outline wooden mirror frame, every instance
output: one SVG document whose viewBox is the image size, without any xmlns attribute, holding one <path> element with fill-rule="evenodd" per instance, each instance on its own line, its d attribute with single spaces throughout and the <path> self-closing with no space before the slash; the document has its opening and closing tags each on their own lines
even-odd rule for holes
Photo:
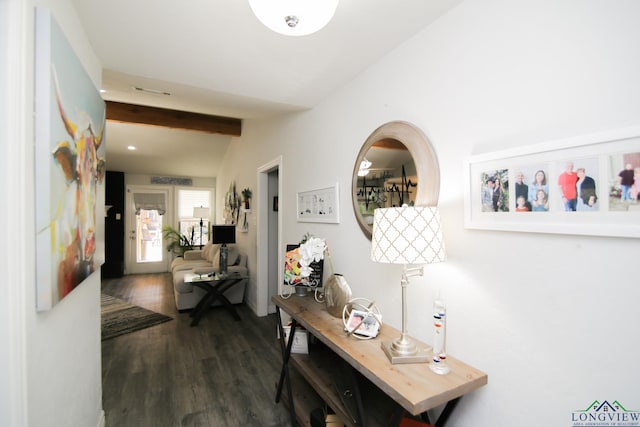
<svg viewBox="0 0 640 427">
<path fill-rule="evenodd" d="M 366 223 L 360 211 L 357 198 L 358 186 L 358 171 L 361 163 L 370 148 L 376 143 L 382 140 L 392 139 L 400 142 L 405 146 L 412 156 L 416 169 L 418 184 L 415 202 L 416 206 L 436 206 L 439 198 L 440 178 L 439 166 L 436 154 L 429 140 L 421 130 L 409 122 L 399 121 L 391 121 L 377 128 L 367 139 L 363 145 L 357 157 L 354 167 L 352 179 L 352 203 L 357 222 L 368 239 L 372 237 L 372 226 Z"/>
</svg>

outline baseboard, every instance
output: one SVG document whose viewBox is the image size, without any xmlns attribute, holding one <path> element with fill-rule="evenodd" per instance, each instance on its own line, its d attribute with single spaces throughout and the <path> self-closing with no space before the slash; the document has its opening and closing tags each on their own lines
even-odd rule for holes
<svg viewBox="0 0 640 427">
<path fill-rule="evenodd" d="M 105 427 L 105 414 L 104 410 L 101 410 L 100 413 L 97 424 L 97 427 Z"/>
<path fill-rule="evenodd" d="M 252 310 L 254 314 L 257 314 L 258 312 L 257 305 L 252 302 L 245 300 L 244 303 Z"/>
</svg>

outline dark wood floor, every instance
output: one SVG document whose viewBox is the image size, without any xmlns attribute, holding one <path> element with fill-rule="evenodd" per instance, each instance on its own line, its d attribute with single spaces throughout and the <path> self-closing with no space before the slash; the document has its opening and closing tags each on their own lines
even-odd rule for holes
<svg viewBox="0 0 640 427">
<path fill-rule="evenodd" d="M 275 387 L 279 374 L 281 356 L 275 336 L 276 330 L 275 315 L 259 318 L 245 305 L 237 306 L 243 321 L 236 322 L 225 308 L 219 307 L 208 310 L 197 327 L 191 327 L 189 313 L 178 313 L 175 306 L 170 273 L 126 276 L 116 279 L 103 279 L 102 292 L 157 312 L 171 316 L 174 320 L 102 342 L 103 407 L 106 415 L 106 427 L 148 427 L 199 426 L 242 427 L 289 426 L 288 410 L 282 403 L 274 404 Z"/>
</svg>

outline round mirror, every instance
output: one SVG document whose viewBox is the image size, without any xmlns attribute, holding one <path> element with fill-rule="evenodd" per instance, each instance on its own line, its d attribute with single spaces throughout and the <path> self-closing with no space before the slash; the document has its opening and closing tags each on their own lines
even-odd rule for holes
<svg viewBox="0 0 640 427">
<path fill-rule="evenodd" d="M 374 209 L 379 208 L 398 206 L 403 204 L 421 206 L 437 206 L 439 194 L 439 166 L 433 147 L 424 133 L 412 124 L 395 120 L 381 126 L 370 135 L 362 146 L 355 163 L 352 181 L 352 202 L 357 221 L 367 237 L 371 240 Z"/>
</svg>

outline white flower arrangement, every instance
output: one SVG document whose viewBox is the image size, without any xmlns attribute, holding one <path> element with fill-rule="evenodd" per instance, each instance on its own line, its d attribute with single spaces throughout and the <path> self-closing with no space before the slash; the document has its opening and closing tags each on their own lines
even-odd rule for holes
<svg viewBox="0 0 640 427">
<path fill-rule="evenodd" d="M 322 239 L 314 237 L 309 237 L 305 243 L 301 244 L 299 248 L 301 257 L 299 261 L 301 265 L 301 277 L 309 277 L 313 270 L 311 263 L 323 260 L 326 247 L 326 242 Z"/>
<path fill-rule="evenodd" d="M 299 247 L 286 253 L 285 276 L 285 282 L 290 285 L 304 284 L 306 278 L 310 276 L 313 271 L 312 263 L 317 262 L 324 259 L 325 251 L 327 248 L 325 241 L 323 239 L 311 236 L 308 233 L 303 239 Z"/>
</svg>

